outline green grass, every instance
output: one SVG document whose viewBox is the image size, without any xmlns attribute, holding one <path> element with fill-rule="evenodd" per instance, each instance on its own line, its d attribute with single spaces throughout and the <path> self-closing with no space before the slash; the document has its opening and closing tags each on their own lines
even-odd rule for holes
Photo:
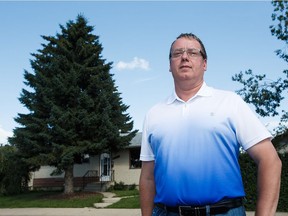
<svg viewBox="0 0 288 216">
<path fill-rule="evenodd" d="M 75 192 L 74 196 L 64 196 L 62 192 L 32 191 L 32 192 L 16 195 L 10 196 L 0 195 L 0 208 L 29 208 L 33 207 L 40 208 L 74 208 L 93 207 L 93 203 L 101 202 L 103 195 L 94 193 L 92 194 L 84 195 L 78 192 Z M 117 194 L 115 195 L 118 197 L 123 197 L 120 201 L 108 207 L 109 208 L 140 208 L 139 195 L 139 190 L 114 190 L 110 192 Z"/>
<path fill-rule="evenodd" d="M 120 201 L 109 206 L 106 208 L 126 208 L 131 209 L 136 208 L 140 208 L 140 203 L 139 196 L 133 196 L 135 197 L 124 198 L 123 197 Z"/>
<path fill-rule="evenodd" d="M 63 196 L 63 192 L 30 192 L 24 194 L 9 196 L 0 195 L 0 208 L 28 208 L 32 207 L 47 208 L 75 208 L 92 207 L 95 202 L 101 202 L 103 196 L 100 194 L 89 194 L 89 196 L 83 196 L 79 193 L 75 192 L 75 196 L 71 197 Z"/>
<path fill-rule="evenodd" d="M 117 194 L 115 195 L 118 197 L 124 197 L 119 201 L 107 207 L 108 208 L 140 208 L 139 191 L 135 189 L 136 190 L 115 190 L 110 192 Z"/>
<path fill-rule="evenodd" d="M 139 195 L 139 191 L 137 189 L 133 190 L 113 190 L 109 192 L 115 193 L 117 197 L 122 197 L 133 196 L 137 196 Z"/>
</svg>

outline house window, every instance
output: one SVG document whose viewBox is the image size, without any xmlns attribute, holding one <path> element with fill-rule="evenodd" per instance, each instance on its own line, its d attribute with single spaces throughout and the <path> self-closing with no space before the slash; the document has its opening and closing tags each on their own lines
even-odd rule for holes
<svg viewBox="0 0 288 216">
<path fill-rule="evenodd" d="M 82 163 L 90 163 L 90 158 L 89 154 L 84 154 L 82 161 Z"/>
<path fill-rule="evenodd" d="M 139 158 L 140 158 L 140 148 L 131 148 L 130 151 L 130 169 L 141 168 L 142 163 L 141 162 Z"/>
</svg>

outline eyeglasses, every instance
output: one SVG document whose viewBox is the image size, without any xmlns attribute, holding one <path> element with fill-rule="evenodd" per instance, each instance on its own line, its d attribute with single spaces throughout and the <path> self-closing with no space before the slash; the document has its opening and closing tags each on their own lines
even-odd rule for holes
<svg viewBox="0 0 288 216">
<path fill-rule="evenodd" d="M 179 48 L 181 49 L 176 49 L 171 52 L 171 57 L 173 58 L 177 58 L 181 57 L 184 53 L 185 51 L 187 55 L 187 56 L 191 58 L 196 58 L 194 57 L 202 56 L 203 58 L 203 54 L 201 50 L 196 48 L 187 48 L 189 49 Z"/>
</svg>

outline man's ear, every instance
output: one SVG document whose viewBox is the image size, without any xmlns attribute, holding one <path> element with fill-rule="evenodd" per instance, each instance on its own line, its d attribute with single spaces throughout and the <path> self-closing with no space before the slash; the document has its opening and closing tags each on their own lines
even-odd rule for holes
<svg viewBox="0 0 288 216">
<path fill-rule="evenodd" d="M 207 60 L 205 58 L 204 71 L 208 70 L 207 69 Z"/>
</svg>

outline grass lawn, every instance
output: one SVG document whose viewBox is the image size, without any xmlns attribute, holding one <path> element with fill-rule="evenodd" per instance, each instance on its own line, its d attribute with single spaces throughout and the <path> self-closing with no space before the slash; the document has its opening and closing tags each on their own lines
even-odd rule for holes
<svg viewBox="0 0 288 216">
<path fill-rule="evenodd" d="M 103 195 L 98 193 L 89 193 L 75 192 L 74 195 L 65 195 L 61 192 L 46 192 L 41 191 L 37 192 L 31 192 L 18 195 L 8 196 L 0 195 L 0 208 L 28 208 L 32 207 L 47 208 L 74 208 L 93 207 L 93 204 L 97 202 L 101 202 Z"/>
<path fill-rule="evenodd" d="M 16 195 L 10 196 L 0 195 L 0 208 L 29 208 L 33 207 L 44 208 L 74 208 L 93 207 L 93 204 L 96 203 L 101 202 L 103 195 L 98 193 L 86 192 L 76 192 L 72 195 L 65 195 L 61 192 L 33 191 L 32 192 Z M 139 190 L 124 190 L 122 191 L 110 191 L 115 193 L 117 197 L 124 197 L 119 201 L 108 208 L 140 208 L 139 197 Z"/>
<path fill-rule="evenodd" d="M 133 196 L 135 197 L 124 198 L 123 197 L 120 201 L 109 206 L 106 208 L 127 208 L 129 209 L 140 208 L 140 203 L 139 196 Z"/>
<path fill-rule="evenodd" d="M 120 191 L 121 190 L 117 191 L 110 191 L 114 193 L 115 193 L 117 197 L 123 197 L 120 201 L 109 206 L 106 208 L 140 208 L 139 191 L 137 190 L 126 190 Z"/>
<path fill-rule="evenodd" d="M 139 191 L 136 189 L 132 190 L 113 190 L 109 192 L 115 193 L 117 197 L 122 197 L 135 196 L 139 196 Z"/>
</svg>

